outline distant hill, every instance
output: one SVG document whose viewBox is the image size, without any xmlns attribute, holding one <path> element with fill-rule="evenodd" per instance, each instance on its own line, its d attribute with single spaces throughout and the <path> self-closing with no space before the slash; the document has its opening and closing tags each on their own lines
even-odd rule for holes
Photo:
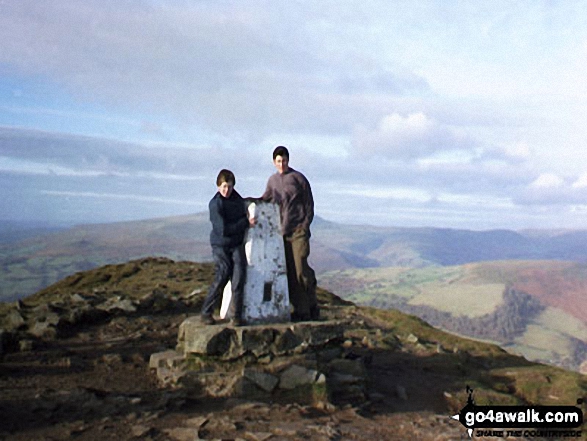
<svg viewBox="0 0 587 441">
<path fill-rule="evenodd" d="M 360 304 L 386 309 L 396 309 L 419 316 L 434 325 L 460 334 L 497 342 L 503 347 L 532 359 L 577 370 L 587 359 L 587 264 L 561 261 L 494 261 L 442 267 L 438 266 L 415 269 L 394 267 L 390 268 L 350 269 L 327 272 L 321 275 L 320 285 L 336 292 L 343 298 Z"/>
<path fill-rule="evenodd" d="M 0 244 L 5 244 L 17 242 L 25 239 L 42 235 L 58 231 L 65 228 L 64 226 L 49 225 L 39 222 L 16 221 L 0 220 Z"/>
<path fill-rule="evenodd" d="M 397 308 L 424 318 L 437 326 L 466 335 L 495 341 L 530 358 L 577 369 L 578 364 L 586 358 L 587 322 L 587 231 L 510 231 L 506 230 L 476 231 L 433 228 L 390 228 L 359 225 L 347 225 L 316 218 L 312 226 L 311 261 L 317 271 L 319 284 L 358 303 L 385 308 Z M 0 301 L 10 301 L 30 295 L 76 272 L 146 257 L 160 256 L 180 261 L 206 262 L 212 260 L 209 239 L 210 225 L 207 212 L 192 215 L 107 224 L 82 225 L 51 232 L 28 229 L 24 236 L 0 245 Z"/>
<path fill-rule="evenodd" d="M 485 261 L 513 259 L 534 260 L 567 260 L 577 262 L 587 262 L 587 231 L 537 231 L 517 232 L 505 230 L 477 231 L 430 228 L 398 228 L 340 224 L 317 217 L 312 225 L 311 260 L 318 274 L 333 270 L 360 268 L 395 267 L 422 268 L 432 266 L 446 266 Z M 166 257 L 176 260 L 211 261 L 211 253 L 208 236 L 211 226 L 206 212 L 191 215 L 107 224 L 82 225 L 52 232 L 29 230 L 20 237 L 13 234 L 10 243 L 0 241 L 0 300 L 9 301 L 29 295 L 73 273 L 107 264 L 123 262 L 141 257 L 156 256 Z M 10 236 L 0 222 L 0 238 L 3 231 Z"/>
</svg>

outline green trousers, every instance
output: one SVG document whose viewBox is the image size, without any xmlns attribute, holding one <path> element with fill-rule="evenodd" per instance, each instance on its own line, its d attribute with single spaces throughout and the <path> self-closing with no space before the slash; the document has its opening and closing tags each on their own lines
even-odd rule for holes
<svg viewBox="0 0 587 441">
<path fill-rule="evenodd" d="M 293 314 L 299 317 L 306 318 L 310 317 L 312 311 L 317 310 L 316 284 L 317 284 L 314 270 L 309 265 L 307 260 L 310 252 L 309 233 L 299 228 L 291 234 L 284 236 L 285 257 L 287 269 L 290 302 L 293 307 Z"/>
</svg>

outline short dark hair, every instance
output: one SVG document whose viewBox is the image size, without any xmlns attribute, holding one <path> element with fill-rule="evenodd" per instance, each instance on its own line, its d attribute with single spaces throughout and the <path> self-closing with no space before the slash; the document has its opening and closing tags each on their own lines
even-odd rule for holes
<svg viewBox="0 0 587 441">
<path fill-rule="evenodd" d="M 275 160 L 277 156 L 279 156 L 286 157 L 288 160 L 289 158 L 289 153 L 287 148 L 283 146 L 279 146 L 275 148 L 273 152 L 273 160 Z"/>
<path fill-rule="evenodd" d="M 230 183 L 234 186 L 236 182 L 236 181 L 235 177 L 232 171 L 226 169 L 222 169 L 219 173 L 216 180 L 217 186 L 219 186 L 223 183 L 225 182 Z"/>
</svg>

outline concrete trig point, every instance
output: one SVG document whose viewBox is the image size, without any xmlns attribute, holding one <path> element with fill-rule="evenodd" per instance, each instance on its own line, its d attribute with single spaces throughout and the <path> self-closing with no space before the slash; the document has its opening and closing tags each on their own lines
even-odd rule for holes
<svg viewBox="0 0 587 441">
<path fill-rule="evenodd" d="M 248 205 L 249 215 L 253 215 L 257 221 L 254 228 L 249 228 L 245 238 L 245 251 L 247 259 L 246 280 L 243 297 L 243 311 L 242 320 L 248 324 L 290 321 L 290 312 L 287 273 L 283 240 L 280 229 L 280 216 L 278 204 L 262 202 L 253 202 Z M 223 319 L 226 315 L 231 297 L 231 285 L 229 281 L 224 291 L 220 314 Z"/>
</svg>

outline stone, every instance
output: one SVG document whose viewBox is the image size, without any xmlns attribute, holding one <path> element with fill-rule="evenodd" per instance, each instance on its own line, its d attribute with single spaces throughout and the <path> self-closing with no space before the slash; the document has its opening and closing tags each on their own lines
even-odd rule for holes
<svg viewBox="0 0 587 441">
<path fill-rule="evenodd" d="M 319 374 L 316 370 L 310 369 L 297 365 L 292 365 L 281 374 L 279 384 L 279 388 L 284 389 L 293 389 L 297 387 L 315 383 Z"/>
<path fill-rule="evenodd" d="M 123 299 L 118 296 L 109 299 L 103 303 L 97 306 L 97 309 L 105 311 L 112 313 L 116 311 L 121 311 L 127 313 L 132 313 L 137 311 L 137 308 L 134 304 L 132 300 L 128 299 Z"/>
<path fill-rule="evenodd" d="M 266 392 L 272 392 L 275 388 L 279 382 L 279 379 L 273 375 L 266 373 L 253 369 L 248 368 L 244 370 L 244 377 Z"/>
<path fill-rule="evenodd" d="M 52 323 L 45 321 L 37 321 L 29 328 L 28 333 L 33 336 L 38 338 L 49 339 L 51 340 L 56 338 L 57 334 L 57 331 L 55 327 Z"/>
<path fill-rule="evenodd" d="M 33 341 L 29 339 L 22 339 L 24 340 L 19 340 L 18 344 L 20 352 L 27 352 L 33 350 L 35 345 Z"/>
<path fill-rule="evenodd" d="M 23 317 L 17 310 L 13 309 L 5 316 L 4 325 L 6 329 L 10 331 L 13 330 L 17 330 L 25 326 L 26 323 Z"/>
<path fill-rule="evenodd" d="M 246 440 L 249 441 L 264 441 L 269 440 L 272 436 L 273 438 L 273 434 L 269 432 L 246 432 L 244 435 Z"/>
<path fill-rule="evenodd" d="M 189 428 L 176 428 L 172 429 L 167 429 L 163 431 L 173 440 L 178 441 L 189 441 L 200 440 L 199 434 L 197 429 Z"/>
<path fill-rule="evenodd" d="M 185 421 L 185 425 L 191 428 L 199 429 L 201 427 L 208 422 L 208 418 L 204 417 L 195 417 L 189 419 Z"/>
<path fill-rule="evenodd" d="M 246 280 L 243 297 L 243 321 L 248 324 L 285 322 L 290 320 L 290 311 L 287 273 L 283 240 L 280 230 L 280 212 L 277 204 L 262 202 L 255 202 L 248 205 L 248 210 L 257 220 L 255 227 L 248 229 L 245 239 L 245 251 L 247 259 Z M 221 308 L 221 317 L 225 318 L 231 298 L 231 287 L 229 283 L 224 290 Z"/>
<path fill-rule="evenodd" d="M 418 343 L 419 341 L 418 337 L 413 334 L 409 334 L 407 338 L 406 337 L 407 342 L 414 344 Z"/>
<path fill-rule="evenodd" d="M 134 438 L 143 438 L 149 434 L 152 430 L 152 428 L 147 426 L 141 425 L 133 425 L 131 429 L 131 433 Z"/>
<path fill-rule="evenodd" d="M 236 338 L 236 334 L 235 330 L 221 325 L 202 325 L 199 317 L 194 316 L 187 319 L 180 325 L 179 336 L 179 345 L 185 354 L 193 353 L 202 355 L 221 356 L 228 354 Z"/>
<path fill-rule="evenodd" d="M 321 348 L 331 343 L 336 344 L 342 340 L 346 323 L 341 321 L 297 323 L 245 326 L 233 328 L 222 325 L 203 325 L 198 316 L 188 317 L 180 326 L 177 349 L 186 354 L 217 356 L 227 360 L 241 357 L 251 353 L 256 357 L 262 357 L 270 354 L 275 356 L 291 353 L 304 353 L 313 348 Z"/>
<path fill-rule="evenodd" d="M 166 351 L 152 354 L 149 361 L 149 369 L 156 369 L 165 367 L 170 368 L 174 368 L 179 366 L 185 362 L 185 358 L 183 354 L 174 350 L 170 350 Z"/>
</svg>

